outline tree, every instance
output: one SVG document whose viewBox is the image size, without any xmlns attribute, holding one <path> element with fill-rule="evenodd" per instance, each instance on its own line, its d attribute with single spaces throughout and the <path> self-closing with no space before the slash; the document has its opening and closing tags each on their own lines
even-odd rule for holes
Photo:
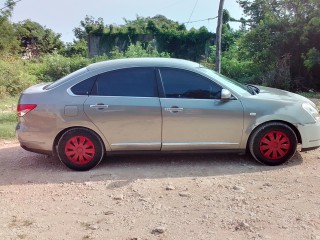
<svg viewBox="0 0 320 240">
<path fill-rule="evenodd" d="M 77 39 L 86 39 L 89 34 L 91 33 L 95 33 L 95 34 L 99 33 L 103 33 L 104 29 L 104 22 L 103 18 L 98 18 L 96 21 L 94 17 L 86 15 L 85 19 L 80 21 L 80 26 L 73 29 L 74 34 Z"/>
<path fill-rule="evenodd" d="M 18 53 L 20 49 L 19 42 L 17 38 L 17 33 L 16 33 L 14 25 L 9 21 L 9 18 L 12 14 L 13 8 L 15 4 L 13 0 L 9 0 L 5 2 L 5 7 L 4 9 L 0 11 L 0 55 L 14 55 Z"/>
<path fill-rule="evenodd" d="M 224 0 L 220 0 L 218 14 L 218 20 L 216 32 L 216 53 L 215 66 L 215 70 L 220 73 L 221 71 L 221 38 L 223 21 L 223 10 Z"/>
<path fill-rule="evenodd" d="M 306 0 L 302 1 L 298 0 L 257 0 L 253 1 L 243 0 L 239 4 L 244 8 L 244 12 L 250 20 L 251 29 L 245 36 L 242 42 L 240 51 L 242 51 L 256 63 L 260 66 L 262 73 L 261 79 L 263 83 L 280 85 L 285 82 L 281 87 L 290 87 L 291 89 L 308 90 L 312 88 L 320 89 L 320 67 L 318 61 L 318 52 L 320 52 L 320 19 L 319 15 L 320 9 L 320 0 Z M 287 77 L 284 82 L 279 75 Z"/>
<path fill-rule="evenodd" d="M 4 7 L 0 11 L 0 15 L 5 18 L 7 19 L 11 17 L 12 15 L 13 10 L 16 3 L 15 4 L 14 0 L 7 0 L 4 5 Z"/>
<path fill-rule="evenodd" d="M 57 34 L 50 29 L 44 27 L 38 23 L 28 19 L 18 23 L 19 24 L 15 24 L 15 28 L 19 39 L 21 43 L 21 47 L 23 48 L 23 52 L 24 54 L 28 53 L 29 57 L 35 57 L 40 55 L 44 53 L 51 53 L 55 51 L 60 51 L 64 49 L 64 45 L 60 38 L 62 36 L 59 34 Z"/>
<path fill-rule="evenodd" d="M 87 57 L 88 47 L 87 48 L 87 43 L 85 39 L 82 39 L 78 40 L 74 40 L 73 43 L 67 43 L 64 51 L 63 54 L 64 55 L 68 57 L 71 57 L 76 55 L 84 57 Z"/>
</svg>

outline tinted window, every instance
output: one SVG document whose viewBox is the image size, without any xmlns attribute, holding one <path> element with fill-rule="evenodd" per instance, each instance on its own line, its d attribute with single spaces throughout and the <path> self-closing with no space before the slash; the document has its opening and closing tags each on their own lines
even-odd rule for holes
<svg viewBox="0 0 320 240">
<path fill-rule="evenodd" d="M 96 77 L 97 76 L 95 76 L 81 82 L 77 84 L 71 88 L 72 93 L 74 93 L 76 95 L 89 95 L 93 87 Z"/>
<path fill-rule="evenodd" d="M 62 84 L 74 78 L 84 74 L 88 71 L 87 68 L 83 68 L 78 70 L 74 72 L 73 72 L 66 76 L 46 86 L 45 89 L 49 89 L 48 90 L 60 85 L 61 84 Z"/>
<path fill-rule="evenodd" d="M 175 69 L 171 69 L 161 69 L 161 77 L 163 82 L 165 94 L 166 98 L 181 98 L 204 99 L 220 99 L 221 95 L 221 87 L 215 83 L 208 79 L 198 74 L 188 71 L 181 70 Z"/>
<path fill-rule="evenodd" d="M 157 90 L 155 74 L 154 69 L 150 68 L 131 68 L 129 69 L 123 69 L 104 73 L 98 76 L 92 94 L 96 95 L 107 96 L 120 96 L 143 97 L 157 97 Z"/>
</svg>

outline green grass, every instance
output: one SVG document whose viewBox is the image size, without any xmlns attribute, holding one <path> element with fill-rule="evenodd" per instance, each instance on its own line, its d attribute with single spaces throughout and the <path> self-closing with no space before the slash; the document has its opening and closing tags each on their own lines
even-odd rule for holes
<svg viewBox="0 0 320 240">
<path fill-rule="evenodd" d="M 0 139 L 11 139 L 15 137 L 15 129 L 17 122 L 17 116 L 15 111 L 13 112 L 0 112 Z"/>
<path fill-rule="evenodd" d="M 19 96 L 10 96 L 8 97 L 7 97 L 0 99 L 0 115 L 1 113 L 1 112 L 6 111 L 16 111 L 17 101 L 18 103 Z"/>
</svg>

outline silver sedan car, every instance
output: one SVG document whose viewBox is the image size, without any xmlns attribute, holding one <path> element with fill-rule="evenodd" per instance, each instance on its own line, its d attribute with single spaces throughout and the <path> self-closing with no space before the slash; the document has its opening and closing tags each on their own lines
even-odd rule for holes
<svg viewBox="0 0 320 240">
<path fill-rule="evenodd" d="M 302 150 L 320 147 L 320 120 L 319 113 L 314 103 L 299 95 L 285 91 L 266 87 L 240 84 L 225 77 L 196 63 L 184 60 L 159 58 L 139 58 L 107 61 L 93 64 L 79 70 L 52 83 L 43 83 L 30 87 L 21 94 L 17 110 L 19 118 L 16 133 L 22 147 L 29 151 L 57 155 L 64 164 L 73 170 L 89 170 L 98 164 L 104 156 L 111 152 L 136 151 L 185 151 L 218 150 L 242 152 L 249 151 L 256 160 L 268 165 L 279 165 L 290 159 L 297 149 L 297 144 L 301 144 Z"/>
</svg>

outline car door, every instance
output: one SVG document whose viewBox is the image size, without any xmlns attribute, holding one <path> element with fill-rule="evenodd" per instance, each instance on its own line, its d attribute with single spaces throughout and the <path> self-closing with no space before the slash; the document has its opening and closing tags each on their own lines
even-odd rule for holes
<svg viewBox="0 0 320 240">
<path fill-rule="evenodd" d="M 241 140 L 243 127 L 243 108 L 241 102 L 235 98 L 228 100 L 220 100 L 222 87 L 211 80 L 199 74 L 189 71 L 170 68 L 160 68 L 160 78 L 163 84 L 164 96 L 160 98 L 163 118 L 162 141 L 162 150 L 184 150 L 207 149 L 235 149 L 239 148 Z"/>
<path fill-rule="evenodd" d="M 98 75 L 91 93 L 84 104 L 84 111 L 91 120 L 99 129 L 103 133 L 109 144 L 112 150 L 160 150 L 161 146 L 161 127 L 162 121 L 161 114 L 161 110 L 154 68 L 127 68 L 106 72 Z"/>
</svg>

